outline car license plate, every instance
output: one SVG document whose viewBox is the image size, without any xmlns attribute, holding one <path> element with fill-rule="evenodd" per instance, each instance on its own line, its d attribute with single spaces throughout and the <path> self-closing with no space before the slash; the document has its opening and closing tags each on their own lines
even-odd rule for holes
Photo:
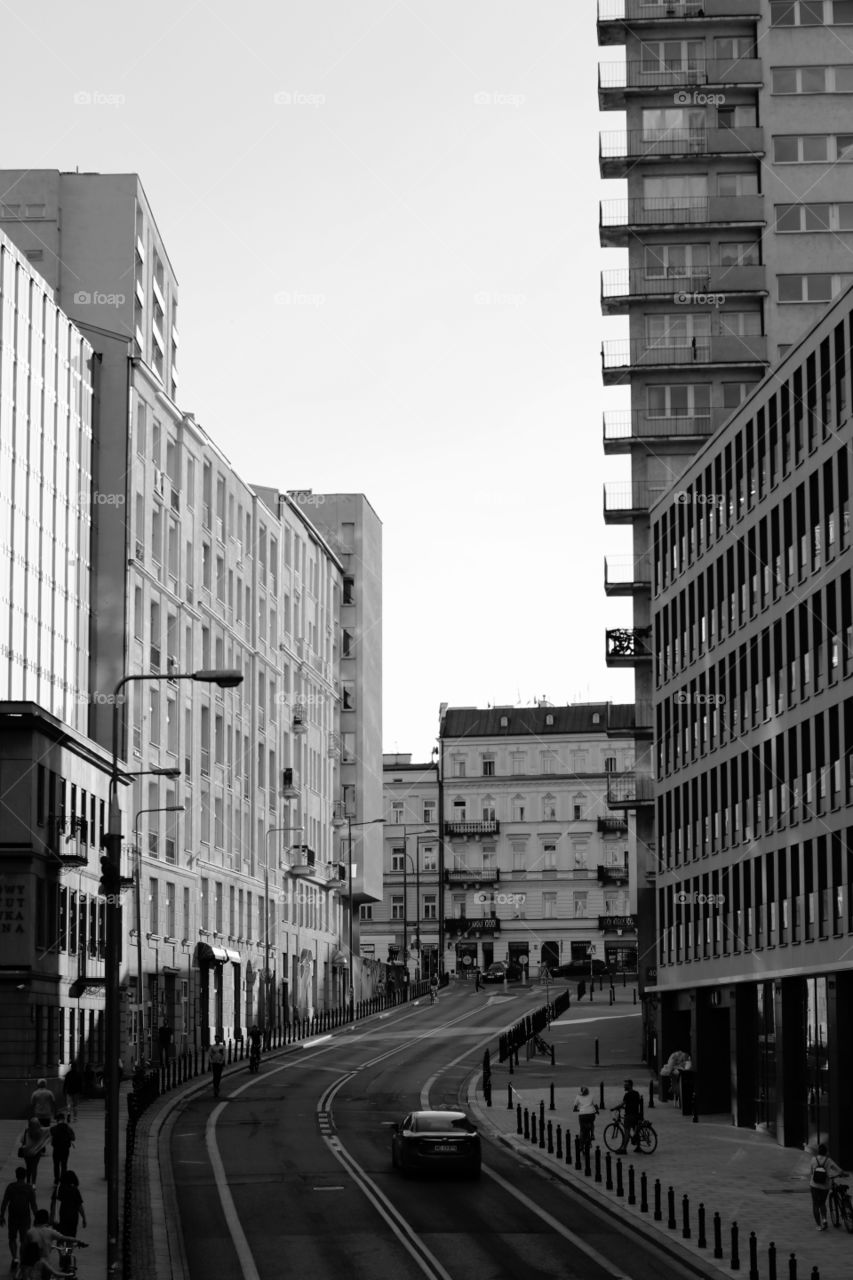
<svg viewBox="0 0 853 1280">
<path fill-rule="evenodd" d="M 456 1153 L 459 1147 L 455 1144 L 436 1144 L 434 1149 L 438 1152 L 445 1153 Z"/>
</svg>

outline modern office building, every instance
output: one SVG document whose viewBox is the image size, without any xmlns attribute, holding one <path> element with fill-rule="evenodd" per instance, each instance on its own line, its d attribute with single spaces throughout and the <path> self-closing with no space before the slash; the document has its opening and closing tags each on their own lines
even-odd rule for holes
<svg viewBox="0 0 853 1280">
<path fill-rule="evenodd" d="M 853 3 L 842 0 L 598 0 L 598 39 L 609 52 L 599 70 L 599 100 L 602 110 L 624 113 L 624 128 L 601 134 L 600 173 L 624 185 L 600 207 L 600 244 L 623 250 L 621 266 L 602 273 L 601 295 L 603 315 L 627 318 L 627 338 L 603 342 L 602 363 L 604 386 L 620 388 L 618 406 L 604 414 L 604 453 L 630 457 L 631 481 L 605 486 L 604 520 L 631 530 L 630 555 L 605 565 L 605 592 L 631 598 L 631 616 L 606 636 L 608 665 L 634 668 L 638 720 L 646 720 L 652 697 L 650 509 L 783 353 L 811 327 L 850 278 L 853 223 L 848 164 L 853 158 L 850 105 L 853 100 Z M 638 901 L 641 924 L 650 909 L 658 840 L 648 796 L 654 765 L 649 755 L 638 755 L 639 782 L 631 845 L 639 866 Z"/>
<path fill-rule="evenodd" d="M 786 1146 L 826 1142 L 842 1165 L 853 1159 L 853 1038 L 849 1014 L 853 991 L 853 766 L 853 582 L 850 511 L 851 444 L 850 371 L 853 358 L 853 291 L 847 291 L 704 446 L 652 512 L 652 663 L 655 711 L 658 943 L 649 995 L 657 1006 L 659 1061 L 677 1048 L 689 1050 L 697 1067 L 699 1111 L 731 1111 L 733 1124 L 765 1128 Z"/>
<path fill-rule="evenodd" d="M 634 708 L 600 702 L 559 707 L 543 702 L 532 708 L 440 708 L 439 815 L 442 838 L 440 865 L 447 898 L 442 930 L 444 969 L 457 972 L 503 959 L 523 963 L 534 978 L 542 967 L 598 958 L 618 972 L 637 970 L 637 945 L 634 878 L 628 855 L 628 822 L 608 805 L 608 780 L 634 776 Z"/>
</svg>

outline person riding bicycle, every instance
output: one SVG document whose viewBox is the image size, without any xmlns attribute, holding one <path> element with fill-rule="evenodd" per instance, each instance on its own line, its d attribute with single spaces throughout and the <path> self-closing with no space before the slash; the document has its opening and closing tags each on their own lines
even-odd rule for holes
<svg viewBox="0 0 853 1280">
<path fill-rule="evenodd" d="M 437 974 L 433 974 L 430 983 L 430 991 L 431 1003 L 436 1003 L 438 998 L 438 991 L 439 987 Z"/>
<path fill-rule="evenodd" d="M 623 1096 L 623 1100 L 618 1109 L 622 1111 L 622 1120 L 624 1132 L 623 1145 L 620 1150 L 620 1154 L 626 1152 L 630 1140 L 635 1150 L 639 1148 L 639 1139 L 637 1131 L 643 1116 L 643 1103 L 641 1095 L 634 1087 L 632 1079 L 625 1079 L 624 1084 L 625 1092 Z"/>
<path fill-rule="evenodd" d="M 250 1053 L 250 1058 L 260 1061 L 261 1051 L 262 1034 L 260 1029 L 257 1024 L 254 1024 L 249 1031 Z"/>
</svg>

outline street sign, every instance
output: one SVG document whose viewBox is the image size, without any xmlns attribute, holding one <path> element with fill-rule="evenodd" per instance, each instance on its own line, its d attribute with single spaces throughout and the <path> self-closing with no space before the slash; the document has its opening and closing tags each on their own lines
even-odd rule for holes
<svg viewBox="0 0 853 1280">
<path fill-rule="evenodd" d="M 472 956 L 465 954 L 462 959 L 463 966 L 470 966 L 472 963 Z"/>
<path fill-rule="evenodd" d="M 519 963 L 525 965 L 529 963 L 529 955 L 525 954 L 519 957 Z"/>
<path fill-rule="evenodd" d="M 371 956 L 375 954 L 375 944 L 363 942 L 360 945 L 360 954 L 366 956 Z"/>
</svg>

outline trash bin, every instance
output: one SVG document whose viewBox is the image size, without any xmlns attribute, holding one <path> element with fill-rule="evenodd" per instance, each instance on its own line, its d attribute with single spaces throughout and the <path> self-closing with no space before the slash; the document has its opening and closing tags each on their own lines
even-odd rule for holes
<svg viewBox="0 0 853 1280">
<path fill-rule="evenodd" d="M 659 1078 L 659 1096 L 661 1102 L 666 1102 L 670 1101 L 672 1097 L 671 1078 L 670 1074 L 661 1074 Z"/>
<path fill-rule="evenodd" d="M 696 1085 L 696 1073 L 694 1069 L 681 1070 L 679 1079 L 682 1115 L 692 1115 L 694 1110 L 694 1101 Z"/>
</svg>

